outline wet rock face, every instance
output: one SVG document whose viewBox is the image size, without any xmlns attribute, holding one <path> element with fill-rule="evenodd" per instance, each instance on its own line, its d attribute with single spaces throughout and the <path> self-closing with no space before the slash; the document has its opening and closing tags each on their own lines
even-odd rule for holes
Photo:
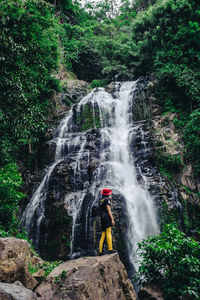
<svg viewBox="0 0 200 300">
<path fill-rule="evenodd" d="M 67 83 L 67 92 L 61 95 L 60 100 L 62 104 L 68 104 L 68 100 L 69 100 L 73 103 L 75 103 L 82 99 L 90 90 L 89 87 L 89 83 L 85 81 L 81 80 L 68 80 Z"/>
<path fill-rule="evenodd" d="M 89 83 L 82 80 L 66 80 L 67 87 L 67 91 L 58 95 L 54 97 L 52 106 L 55 107 L 50 113 L 47 120 L 48 128 L 46 134 L 46 140 L 42 144 L 38 146 L 37 151 L 37 156 L 34 161 L 33 160 L 28 168 L 32 170 L 31 171 L 26 168 L 23 164 L 19 165 L 23 180 L 24 184 L 23 186 L 23 190 L 27 197 L 23 202 L 21 206 L 23 212 L 24 208 L 30 200 L 33 193 L 41 181 L 44 174 L 43 170 L 45 166 L 53 162 L 56 149 L 56 144 L 54 140 L 52 140 L 54 136 L 58 126 L 60 122 L 64 117 L 67 113 L 72 105 L 76 103 L 90 92 Z"/>
<path fill-rule="evenodd" d="M 171 156 L 182 155 L 183 147 L 182 143 L 181 142 L 181 138 L 179 133 L 177 133 L 173 122 L 174 119 L 177 119 L 178 115 L 176 113 L 169 112 L 163 116 L 159 115 L 160 116 L 155 116 L 152 121 L 153 121 L 153 125 L 155 133 L 154 133 L 156 144 L 156 148 L 163 151 L 163 153 L 165 153 L 171 155 Z"/>
<path fill-rule="evenodd" d="M 124 266 L 119 259 L 118 253 L 99 257 L 86 257 L 66 262 L 60 265 L 53 270 L 36 290 L 37 294 L 41 296 L 40 300 L 50 300 L 48 299 L 57 300 L 66 297 L 70 300 L 86 300 L 84 299 L 93 300 L 100 300 L 105 299 L 110 300 L 114 300 L 118 299 L 123 300 L 136 300 L 136 295 L 130 280 L 129 280 Z"/>
<path fill-rule="evenodd" d="M 48 259 L 69 259 L 72 251 L 73 253 L 73 258 L 88 255 L 96 255 L 101 234 L 101 227 L 98 206 L 98 201 L 101 196 L 99 192 L 96 202 L 90 191 L 91 186 L 98 174 L 100 180 L 104 181 L 106 177 L 106 170 L 100 168 L 100 155 L 101 135 L 99 129 L 93 129 L 86 132 L 86 151 L 77 159 L 79 148 L 75 147 L 70 149 L 69 152 L 61 162 L 57 164 L 50 177 L 48 191 L 45 203 L 45 217 L 41 225 L 39 244 L 39 250 L 41 255 Z M 126 238 L 128 222 L 125 199 L 118 190 L 113 190 L 112 211 L 115 218 L 116 227 L 113 227 L 113 247 L 119 250 L 123 261 L 128 263 L 126 242 Z M 79 208 L 79 213 L 76 217 L 76 224 L 73 229 L 73 221 L 74 213 L 72 210 L 73 204 Z M 81 208 L 77 204 L 84 193 L 86 194 L 81 203 Z M 71 247 L 71 240 L 73 234 L 73 250 Z M 104 251 L 106 254 L 107 248 L 105 243 Z M 107 143 L 104 148 L 110 146 Z M 88 187 L 88 193 L 85 192 Z"/>
<path fill-rule="evenodd" d="M 65 195 L 70 192 L 71 188 L 71 182 L 72 170 L 70 166 L 69 162 L 62 161 L 58 164 L 54 170 L 49 183 L 49 188 L 45 203 L 45 217 L 41 224 L 40 237 L 39 242 L 41 255 L 49 259 L 66 259 L 70 252 L 70 241 L 72 221 L 72 217 L 69 215 L 64 203 Z"/>
<path fill-rule="evenodd" d="M 159 106 L 154 103 L 156 100 L 151 92 L 151 87 L 155 84 L 152 82 L 141 78 L 141 85 L 139 85 L 138 94 L 133 104 L 134 118 L 135 121 L 138 126 L 133 133 L 132 137 L 131 147 L 133 155 L 135 158 L 135 163 L 138 174 L 138 180 L 140 183 L 145 185 L 152 196 L 158 209 L 160 221 L 162 224 L 163 204 L 165 201 L 169 209 L 174 209 L 178 210 L 181 216 L 182 207 L 179 201 L 178 188 L 172 183 L 171 183 L 159 173 L 156 167 L 156 150 L 158 150 L 157 143 L 161 143 L 163 149 L 173 155 L 177 155 L 181 154 L 182 146 L 179 142 L 179 138 L 175 131 L 175 128 L 173 123 L 174 113 L 161 117 L 161 115 Z M 168 133 L 170 133 L 170 143 L 169 138 Z"/>
<path fill-rule="evenodd" d="M 195 187 L 196 188 L 193 174 L 192 165 L 187 165 L 183 170 L 181 176 L 181 184 L 184 186 L 186 186 L 193 191 L 195 191 Z"/>
<path fill-rule="evenodd" d="M 119 254 L 120 254 L 120 258 L 125 265 L 129 276 L 133 275 L 131 274 L 133 273 L 129 273 L 130 262 L 128 254 L 127 256 L 128 251 L 128 247 L 127 243 L 128 237 L 127 235 L 128 231 L 129 221 L 126 203 L 124 196 L 118 190 L 114 190 L 113 193 L 111 205 L 111 210 L 112 208 L 113 215 L 115 222 L 115 226 L 112 227 L 113 239 L 113 248 L 118 250 Z M 105 246 L 104 247 L 104 251 L 106 251 L 107 250 Z M 100 240 L 100 236 L 99 235 L 99 239 L 98 242 Z"/>
<path fill-rule="evenodd" d="M 149 100 L 151 104 L 152 112 L 152 126 L 151 131 L 153 136 L 154 148 L 154 153 L 157 153 L 158 158 L 163 157 L 167 158 L 168 157 L 178 162 L 175 166 L 172 163 L 173 179 L 171 183 L 166 177 L 162 179 L 163 184 L 158 184 L 160 197 L 167 205 L 168 212 L 163 212 L 163 215 L 170 213 L 178 215 L 177 220 L 185 231 L 184 219 L 184 215 L 187 215 L 187 219 L 191 220 L 191 224 L 195 224 L 194 220 L 196 215 L 199 210 L 200 204 L 199 198 L 195 192 L 198 190 L 193 174 L 192 165 L 190 164 L 186 166 L 184 160 L 184 146 L 181 131 L 176 129 L 175 124 L 179 117 L 178 113 L 169 112 L 164 115 L 161 112 L 161 106 L 156 102 L 158 102 L 151 90 L 149 94 Z M 154 86 L 155 82 L 151 82 L 148 86 Z M 184 208 L 184 206 L 188 206 L 188 208 Z"/>
<path fill-rule="evenodd" d="M 61 162 L 57 164 L 51 175 L 48 191 L 45 203 L 45 217 L 41 225 L 39 247 L 40 252 L 44 257 L 52 259 L 68 259 L 71 251 L 71 241 L 73 216 L 69 207 L 72 201 L 76 202 L 75 191 L 80 197 L 87 184 L 89 186 L 94 179 L 96 169 L 99 165 L 99 156 L 98 141 L 100 138 L 100 134 L 97 130 L 93 129 L 87 132 L 86 138 L 87 144 L 87 152 L 77 159 L 78 152 L 80 149 L 76 146 L 72 146 L 65 158 L 63 158 Z M 92 211 L 92 206 L 94 199 L 92 195 L 89 193 L 84 199 L 80 214 L 77 218 L 77 225 L 74 233 L 77 237 L 77 244 L 79 245 L 74 244 L 74 250 L 79 251 L 80 244 L 85 250 L 84 254 L 88 253 L 87 249 L 92 248 L 91 243 L 93 246 L 93 254 L 94 252 L 94 246 L 91 239 L 85 234 L 85 226 L 88 226 L 90 231 L 91 222 L 86 225 L 86 218 L 85 216 L 89 206 Z M 91 216 L 93 222 L 96 216 Z M 66 200 L 71 197 L 73 200 Z"/>
<path fill-rule="evenodd" d="M 115 84 L 116 83 L 112 82 L 106 86 L 105 89 L 107 92 L 111 94 L 115 92 Z"/>
<path fill-rule="evenodd" d="M 157 207 L 161 206 L 163 200 L 162 193 L 162 187 L 165 183 L 165 180 L 160 175 L 155 165 L 155 154 L 152 143 L 149 128 L 149 123 L 145 120 L 143 121 L 137 121 L 131 136 L 130 146 L 134 161 L 137 173 L 137 179 L 140 184 L 145 186 L 145 187 L 150 193 L 156 203 Z"/>
</svg>

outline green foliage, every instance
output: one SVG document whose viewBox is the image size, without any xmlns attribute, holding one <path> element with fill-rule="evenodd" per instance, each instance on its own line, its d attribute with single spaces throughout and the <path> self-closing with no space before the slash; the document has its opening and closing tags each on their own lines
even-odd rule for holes
<svg viewBox="0 0 200 300">
<path fill-rule="evenodd" d="M 182 185 L 181 187 L 185 190 L 190 194 L 193 194 L 198 195 L 196 196 L 200 198 L 200 193 L 199 192 L 195 192 L 190 189 L 189 187 Z"/>
<path fill-rule="evenodd" d="M 36 273 L 39 269 L 37 266 L 31 264 L 31 262 L 29 262 L 28 267 L 29 272 L 32 274 Z"/>
<path fill-rule="evenodd" d="M 199 21 L 200 10 L 198 1 L 153 0 L 133 1 L 123 0 L 117 12 L 113 1 L 107 0 L 100 3 L 87 2 L 87 11 L 79 5 L 77 1 L 63 0 L 58 2 L 38 0 L 18 1 L 10 0 L 2 2 L 2 20 L 0 24 L 1 36 L 2 70 L 1 77 L 2 92 L 1 96 L 0 117 L 2 121 L 0 127 L 1 138 L 0 143 L 2 160 L 7 161 L 18 158 L 20 150 L 24 152 L 28 150 L 34 153 L 37 143 L 43 139 L 46 128 L 46 120 L 49 98 L 52 91 L 59 89 L 59 83 L 51 75 L 58 65 L 58 43 L 64 54 L 64 63 L 69 71 L 74 71 L 80 79 L 92 81 L 91 86 L 96 87 L 104 84 L 103 79 L 107 82 L 114 79 L 117 74 L 119 79 L 129 79 L 135 76 L 153 72 L 159 80 L 159 87 L 160 103 L 163 107 L 163 111 L 178 111 L 181 117 L 183 110 L 188 112 L 199 105 L 199 62 L 200 58 L 198 49 L 199 45 L 200 30 Z M 178 129 L 182 129 L 185 123 L 183 119 L 173 121 Z M 53 17 L 55 11 L 60 20 Z M 47 3 L 54 4 L 54 7 Z"/>
<path fill-rule="evenodd" d="M 50 262 L 45 261 L 42 265 L 43 266 L 41 266 L 45 273 L 44 274 L 45 277 L 49 275 L 54 268 L 58 266 L 58 265 L 62 263 L 62 261 L 58 261 Z"/>
<path fill-rule="evenodd" d="M 187 201 L 185 200 L 182 201 L 183 211 L 183 220 L 186 234 L 187 233 L 188 233 L 190 225 L 190 222 L 187 209 Z"/>
<path fill-rule="evenodd" d="M 157 156 L 157 163 L 159 170 L 162 175 L 166 176 L 170 179 L 172 179 L 172 175 L 179 173 L 183 165 L 182 164 L 180 155 L 173 155 L 165 154 L 160 151 L 158 151 Z"/>
<path fill-rule="evenodd" d="M 29 262 L 29 271 L 32 275 L 33 274 L 38 271 L 40 270 L 44 270 L 44 277 L 48 276 L 54 268 L 58 266 L 58 265 L 62 263 L 62 261 L 54 261 L 52 262 L 44 261 L 42 264 L 34 265 L 31 264 L 31 262 Z"/>
<path fill-rule="evenodd" d="M 0 169 L 0 203 L 0 234 L 4 237 L 9 235 L 9 231 L 13 233 L 17 230 L 18 221 L 17 219 L 17 215 L 19 208 L 20 200 L 25 196 L 20 192 L 20 188 L 22 184 L 22 180 L 17 168 L 16 164 L 10 163 Z"/>
<path fill-rule="evenodd" d="M 95 79 L 91 82 L 90 87 L 93 88 L 100 87 L 104 86 L 105 82 L 104 80 L 97 80 Z"/>
<path fill-rule="evenodd" d="M 87 4 L 87 12 L 79 9 L 79 13 L 76 17 L 76 24 L 64 23 L 65 34 L 62 40 L 64 46 L 67 65 L 75 71 L 79 78 L 90 80 L 106 78 L 108 80 L 112 80 L 117 74 L 122 79 L 131 78 L 135 75 L 141 75 L 153 72 L 159 80 L 160 85 L 166 89 L 166 97 L 164 100 L 164 110 L 175 111 L 180 108 L 184 110 L 199 104 L 199 63 L 200 57 L 198 49 L 200 37 L 199 14 L 200 8 L 198 2 L 185 0 L 178 1 L 172 0 L 161 1 L 157 0 L 131 1 L 123 1 L 118 11 L 113 6 L 113 1 L 106 0 L 96 4 L 94 1 Z"/>
<path fill-rule="evenodd" d="M 196 240 L 199 240 L 200 234 L 200 209 L 197 203 L 195 204 L 193 204 L 188 201 L 183 200 L 182 202 L 183 204 L 183 224 L 185 233 L 190 235 L 192 234 Z"/>
<path fill-rule="evenodd" d="M 200 265 L 200 244 L 191 238 L 185 236 L 185 234 L 177 229 L 174 225 L 169 224 L 165 225 L 164 229 L 159 236 L 149 237 L 141 242 L 138 247 L 138 253 L 141 258 L 139 270 L 137 275 L 139 276 L 139 284 L 143 286 L 147 284 L 154 283 L 160 285 L 164 292 L 165 298 L 170 300 L 181 299 L 185 296 L 190 296 L 194 299 L 199 299 L 200 295 L 200 275 L 199 271 Z"/>
<path fill-rule="evenodd" d="M 173 224 L 174 226 L 178 226 L 180 223 L 180 209 L 178 207 L 171 209 L 170 209 L 168 204 L 164 201 L 162 203 L 161 216 L 160 214 L 161 224 L 161 229 L 164 224 Z"/>
<path fill-rule="evenodd" d="M 100 116 L 99 108 L 94 106 L 94 107 L 90 104 L 85 104 L 82 108 L 79 114 L 76 115 L 75 122 L 80 128 L 81 131 L 85 131 L 94 128 L 99 128 L 101 127 L 101 123 Z"/>
<path fill-rule="evenodd" d="M 200 109 L 196 109 L 190 116 L 190 119 L 186 126 L 184 134 L 184 140 L 187 151 L 187 158 L 193 162 L 194 167 L 195 175 L 199 177 L 200 175 L 200 138 L 199 140 L 200 132 Z"/>
<path fill-rule="evenodd" d="M 185 125 L 185 121 L 183 120 L 177 119 L 179 118 L 174 118 L 173 121 L 174 125 L 177 130 L 179 129 L 183 129 Z"/>
<path fill-rule="evenodd" d="M 132 33 L 133 41 L 137 44 L 136 51 L 139 62 L 135 63 L 135 69 L 138 74 L 149 73 L 153 72 L 158 81 L 155 93 L 163 112 L 178 112 L 178 117 L 173 120 L 176 130 L 185 131 L 184 140 L 187 149 L 186 158 L 194 163 L 194 171 L 197 178 L 200 174 L 199 132 L 198 115 L 198 110 L 194 112 L 195 118 L 193 114 L 189 117 L 192 110 L 199 107 L 200 101 L 199 93 L 200 79 L 199 63 L 200 61 L 199 43 L 200 39 L 200 26 L 199 22 L 200 8 L 200 3 L 196 1 L 181 0 L 181 1 L 170 0 L 162 1 L 137 1 L 137 9 L 141 10 L 137 15 L 132 24 Z M 180 170 L 179 164 L 165 157 L 159 158 L 161 174 L 167 176 L 172 179 L 176 164 Z"/>
<path fill-rule="evenodd" d="M 148 9 L 149 7 L 150 6 L 156 3 L 156 0 L 135 0 L 134 2 L 134 6 L 137 11 L 143 11 Z"/>
<path fill-rule="evenodd" d="M 62 283 L 61 283 L 63 279 L 67 276 L 67 271 L 65 270 L 63 270 L 60 275 L 55 277 L 54 283 L 56 283 L 60 285 L 61 287 L 62 285 Z"/>
<path fill-rule="evenodd" d="M 6 231 L 3 229 L 1 229 L 5 227 L 4 226 L 0 226 L 0 237 L 4 238 L 7 237 L 11 236 L 11 234 L 7 231 Z"/>
<path fill-rule="evenodd" d="M 118 15 L 114 12 L 113 1 L 106 0 L 96 5 L 89 3 L 87 6 L 87 12 L 79 8 L 79 13 L 76 17 L 76 24 L 68 23 L 64 23 L 63 28 L 65 32 L 63 33 L 61 38 L 65 53 L 65 61 L 68 67 L 74 71 L 80 79 L 91 81 L 95 79 L 101 79 L 112 80 L 116 74 L 126 77 L 130 75 L 129 71 L 130 63 L 133 58 L 132 47 L 133 49 L 133 43 L 131 37 L 131 31 L 130 24 L 135 15 L 135 14 L 129 1 L 125 1 L 124 0 Z"/>
<path fill-rule="evenodd" d="M 0 47 L 1 56 L 0 83 L 1 90 L 0 99 L 0 116 L 1 120 L 0 129 L 0 149 L 1 160 L 8 161 L 15 159 L 20 150 L 26 150 L 28 153 L 28 145 L 37 143 L 44 134 L 46 127 L 46 118 L 48 110 L 48 104 L 52 91 L 58 90 L 58 81 L 51 76 L 51 72 L 56 69 L 58 62 L 58 33 L 59 25 L 57 19 L 53 17 L 53 12 L 51 6 L 42 0 L 29 0 L 25 1 L 3 0 L 1 4 L 1 10 L 0 33 L 1 38 Z"/>
<path fill-rule="evenodd" d="M 173 79 L 177 87 L 182 89 L 183 93 L 194 102 L 199 102 L 199 74 L 200 76 L 198 65 L 199 65 L 200 55 L 198 50 L 200 37 L 199 16 L 199 3 L 196 1 L 180 0 L 182 1 L 169 0 L 165 1 L 156 1 L 154 5 L 149 7 L 146 11 L 139 13 L 133 24 L 133 38 L 138 44 L 138 52 L 140 55 L 141 61 L 139 68 L 142 72 L 143 70 L 156 72 L 157 77 L 166 85 Z"/>
<path fill-rule="evenodd" d="M 158 81 L 151 90 L 155 95 L 156 97 L 156 102 L 160 105 L 162 113 L 162 115 L 166 115 L 169 112 L 181 113 L 181 118 L 183 113 L 188 114 L 188 111 L 187 100 L 183 93 L 181 89 L 177 88 L 174 81 L 173 80 L 169 82 L 171 83 L 165 83 L 161 81 Z"/>
</svg>

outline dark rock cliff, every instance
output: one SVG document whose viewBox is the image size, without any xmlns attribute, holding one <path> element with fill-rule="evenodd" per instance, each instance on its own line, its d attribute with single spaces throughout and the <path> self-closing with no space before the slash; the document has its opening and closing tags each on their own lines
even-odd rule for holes
<svg viewBox="0 0 200 300">
<path fill-rule="evenodd" d="M 184 231 L 189 235 L 193 236 L 195 239 L 200 240 L 200 237 L 198 233 L 198 229 L 200 225 L 199 217 L 200 213 L 199 182 L 194 176 L 192 163 L 185 160 L 184 148 L 185 150 L 184 142 L 182 137 L 184 132 L 183 132 L 175 126 L 176 122 L 179 118 L 178 112 L 168 112 L 162 115 L 162 108 L 159 103 L 159 99 L 156 98 L 154 92 L 157 82 L 151 81 L 148 87 L 148 96 L 151 109 L 151 132 L 156 164 L 161 172 L 165 182 L 161 190 L 163 197 L 162 222 L 176 222 L 181 228 Z M 178 198 L 178 202 L 174 203 L 174 197 Z"/>
</svg>

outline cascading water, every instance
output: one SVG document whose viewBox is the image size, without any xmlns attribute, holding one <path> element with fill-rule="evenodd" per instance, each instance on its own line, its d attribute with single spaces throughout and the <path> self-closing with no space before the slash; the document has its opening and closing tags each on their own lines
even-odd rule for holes
<svg viewBox="0 0 200 300">
<path fill-rule="evenodd" d="M 118 98 L 116 102 L 115 121 L 113 124 L 111 134 L 111 146 L 110 148 L 112 157 L 111 162 L 112 168 L 113 170 L 112 185 L 117 187 L 121 194 L 125 197 L 129 219 L 128 234 L 129 253 L 131 261 L 136 265 L 135 261 L 137 260 L 136 253 L 137 245 L 144 237 L 155 234 L 159 232 L 154 205 L 149 193 L 137 182 L 137 174 L 134 165 L 134 157 L 131 156 L 129 143 L 130 129 L 134 126 L 131 107 L 132 103 L 131 92 L 133 92 L 136 82 L 127 82 L 121 85 Z"/>
<path fill-rule="evenodd" d="M 24 212 L 22 219 L 22 224 L 24 225 L 36 248 L 40 248 L 40 243 L 46 239 L 48 234 L 48 223 L 46 210 L 48 206 L 48 196 L 49 190 L 52 186 L 51 178 L 55 172 L 56 168 L 60 168 L 67 164 L 67 166 L 71 173 L 70 179 L 69 188 L 66 192 L 61 193 L 61 187 L 57 188 L 55 195 L 56 200 L 58 203 L 62 202 L 67 207 L 68 215 L 72 216 L 73 222 L 71 236 L 71 258 L 91 253 L 94 249 L 94 245 L 91 241 L 94 230 L 92 220 L 93 209 L 98 202 L 100 190 L 105 187 L 111 188 L 124 202 L 124 208 L 127 212 L 127 222 L 126 235 L 130 260 L 137 269 L 136 258 L 136 253 L 137 243 L 147 236 L 158 233 L 159 231 L 154 204 L 147 190 L 148 186 L 148 182 L 144 179 L 145 187 L 138 183 L 137 179 L 138 173 L 135 167 L 135 158 L 130 147 L 135 130 L 139 127 L 141 132 L 141 127 L 133 122 L 134 106 L 134 100 L 137 96 L 138 82 L 132 82 L 116 83 L 114 96 L 108 93 L 102 88 L 95 89 L 72 108 L 66 118 L 62 121 L 52 142 L 56 144 L 55 162 L 47 169 L 45 177 L 34 194 L 30 202 Z M 87 117 L 91 110 L 92 120 Z M 43 240 L 39 239 L 43 233 Z M 86 122 L 91 124 L 87 126 Z M 46 226 L 44 229 L 43 222 Z"/>
</svg>

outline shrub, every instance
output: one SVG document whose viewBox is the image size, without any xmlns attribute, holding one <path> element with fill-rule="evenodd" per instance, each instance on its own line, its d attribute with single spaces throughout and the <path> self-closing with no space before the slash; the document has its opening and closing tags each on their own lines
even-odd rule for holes
<svg viewBox="0 0 200 300">
<path fill-rule="evenodd" d="M 98 87 L 102 87 L 103 85 L 102 84 L 102 80 L 96 80 L 96 79 L 92 81 L 90 85 L 92 89 L 93 88 Z"/>
<path fill-rule="evenodd" d="M 0 199 L 1 203 L 0 210 L 0 233 L 2 236 L 6 236 L 9 234 L 5 232 L 8 231 L 12 231 L 16 230 L 16 226 L 18 222 L 17 217 L 17 213 L 19 208 L 18 206 L 20 201 L 24 196 L 19 190 L 22 184 L 22 180 L 20 175 L 18 171 L 17 170 L 17 165 L 14 163 L 10 163 L 6 165 L 1 169 L 0 170 Z"/>
<path fill-rule="evenodd" d="M 138 280 L 140 286 L 142 286 L 156 282 L 163 290 L 165 295 L 165 299 L 175 300 L 182 299 L 182 297 L 187 295 L 192 296 L 192 299 L 200 299 L 200 244 L 193 239 L 188 237 L 171 224 L 166 224 L 162 232 L 159 236 L 151 236 L 139 243 L 138 249 L 138 253 L 141 259 L 139 269 L 136 277 Z"/>
</svg>

